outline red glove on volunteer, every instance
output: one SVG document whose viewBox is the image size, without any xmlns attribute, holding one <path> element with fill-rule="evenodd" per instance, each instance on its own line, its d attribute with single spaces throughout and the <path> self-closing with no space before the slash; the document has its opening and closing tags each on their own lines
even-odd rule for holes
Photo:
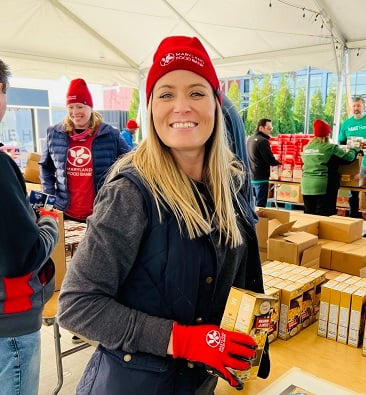
<svg viewBox="0 0 366 395">
<path fill-rule="evenodd" d="M 173 358 L 183 358 L 191 361 L 203 363 L 214 370 L 221 377 L 227 380 L 231 386 L 241 389 L 243 385 L 239 379 L 227 369 L 227 367 L 239 370 L 248 370 L 251 366 L 250 360 L 255 358 L 257 343 L 249 336 L 245 334 L 223 330 L 214 325 L 183 326 L 175 322 L 173 326 Z"/>
<path fill-rule="evenodd" d="M 45 216 L 50 216 L 57 220 L 58 220 L 58 215 L 56 211 L 50 211 L 45 209 L 41 207 L 41 208 L 37 209 L 39 210 L 39 215 L 40 217 Z"/>
</svg>

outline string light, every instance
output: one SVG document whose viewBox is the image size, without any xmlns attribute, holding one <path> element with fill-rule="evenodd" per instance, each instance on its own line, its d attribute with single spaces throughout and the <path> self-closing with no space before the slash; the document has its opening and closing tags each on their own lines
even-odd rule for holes
<svg viewBox="0 0 366 395">
<path fill-rule="evenodd" d="M 356 56 L 359 56 L 360 50 L 360 48 L 358 48 Z"/>
<path fill-rule="evenodd" d="M 322 29 L 326 28 L 332 36 L 332 32 L 322 14 L 321 11 L 319 11 L 307 8 L 294 3 L 292 0 L 277 0 L 278 2 L 283 4 L 297 9 L 302 10 L 302 16 L 305 20 L 307 13 L 314 17 L 314 22 L 318 22 L 321 23 L 320 28 Z M 269 7 L 272 7 L 272 1 L 274 0 L 269 0 Z"/>
</svg>

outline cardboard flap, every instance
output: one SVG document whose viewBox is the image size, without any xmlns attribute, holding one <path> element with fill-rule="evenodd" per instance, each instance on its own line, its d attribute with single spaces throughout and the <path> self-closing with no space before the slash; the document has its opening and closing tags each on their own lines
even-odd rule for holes
<svg viewBox="0 0 366 395">
<path fill-rule="evenodd" d="M 299 232 L 293 232 L 285 236 L 285 240 L 291 242 L 298 244 L 300 244 L 309 240 L 312 240 L 318 238 L 312 234 L 305 232 L 301 232 L 303 231 Z"/>
<path fill-rule="evenodd" d="M 288 232 L 296 221 L 292 221 L 282 224 L 278 225 L 270 232 L 269 233 L 268 238 L 283 234 Z"/>
<path fill-rule="evenodd" d="M 301 261 L 301 265 L 305 267 L 306 263 L 311 262 L 315 260 L 320 258 L 320 256 L 321 246 L 317 244 L 304 250 L 302 256 Z"/>
</svg>

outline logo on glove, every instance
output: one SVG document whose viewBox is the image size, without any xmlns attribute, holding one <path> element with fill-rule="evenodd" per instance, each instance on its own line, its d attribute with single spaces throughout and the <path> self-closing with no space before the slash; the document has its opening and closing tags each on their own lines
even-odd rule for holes
<svg viewBox="0 0 366 395">
<path fill-rule="evenodd" d="M 225 345 L 226 336 L 223 332 L 222 335 L 219 331 L 215 330 L 210 330 L 206 335 L 206 342 L 209 347 L 214 348 L 219 347 L 219 351 L 222 352 L 224 351 Z"/>
</svg>

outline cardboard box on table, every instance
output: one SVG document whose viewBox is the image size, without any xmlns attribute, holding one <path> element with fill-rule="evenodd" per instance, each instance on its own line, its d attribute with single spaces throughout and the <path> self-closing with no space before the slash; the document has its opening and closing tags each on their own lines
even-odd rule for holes
<svg viewBox="0 0 366 395">
<path fill-rule="evenodd" d="M 333 280 L 329 280 L 321 286 L 320 303 L 319 312 L 318 327 L 317 334 L 322 337 L 327 337 L 329 310 L 330 299 L 331 289 L 336 286 L 338 282 Z"/>
<path fill-rule="evenodd" d="M 256 208 L 256 213 L 258 217 L 258 221 L 256 225 L 256 231 L 259 245 L 260 249 L 267 250 L 267 241 L 270 234 L 278 225 L 289 222 L 290 214 L 288 210 L 284 210 L 272 208 Z"/>
<path fill-rule="evenodd" d="M 339 316 L 338 325 L 337 342 L 344 343 L 342 344 L 347 344 L 348 332 L 350 315 L 351 307 L 352 294 L 358 290 L 358 286 L 352 285 L 347 285 L 346 288 L 342 289 L 341 292 L 339 306 Z"/>
<path fill-rule="evenodd" d="M 348 337 L 347 344 L 358 348 L 364 336 L 364 331 L 366 311 L 366 288 L 360 288 L 352 294 L 351 307 L 349 326 Z"/>
<path fill-rule="evenodd" d="M 334 340 L 337 340 L 338 328 L 339 313 L 341 293 L 348 285 L 343 283 L 338 282 L 335 286 L 331 288 L 330 292 L 329 307 L 328 323 L 327 334 L 327 338 Z"/>
<path fill-rule="evenodd" d="M 280 225 L 275 228 L 270 235 L 268 241 L 268 260 L 277 260 L 301 266 L 319 268 L 320 251 L 321 247 L 318 244 L 318 237 L 312 234 L 305 232 L 290 232 L 289 230 L 292 226 L 294 222 L 288 222 L 290 223 Z"/>
<path fill-rule="evenodd" d="M 319 239 L 325 239 L 350 243 L 358 239 L 362 238 L 363 232 L 363 220 L 361 219 L 347 217 L 336 216 L 324 217 L 319 221 Z"/>
<path fill-rule="evenodd" d="M 256 378 L 257 376 L 261 358 L 269 329 L 270 330 L 271 314 L 276 298 L 260 293 L 255 293 L 250 291 L 232 287 L 229 294 L 221 322 L 221 328 L 232 331 L 241 332 L 249 335 L 254 338 L 258 345 L 256 352 L 256 359 L 252 361 L 251 368 L 245 371 L 234 371 L 237 376 L 242 380 L 248 380 Z"/>
<path fill-rule="evenodd" d="M 342 246 L 337 248 L 332 251 L 331 260 L 331 270 L 333 270 L 352 275 L 361 277 L 365 275 L 364 272 L 366 268 L 366 250 L 365 246 L 361 246 L 350 244 L 346 244 Z"/>
<path fill-rule="evenodd" d="M 320 216 L 308 214 L 305 214 L 301 212 L 290 212 L 290 221 L 296 220 L 294 221 L 296 221 L 290 230 L 295 232 L 302 231 L 313 234 L 317 236 L 318 236 L 319 232 L 319 224 Z"/>
<path fill-rule="evenodd" d="M 321 268 L 328 269 L 330 270 L 331 268 L 332 254 L 334 250 L 346 244 L 346 243 L 340 241 L 336 241 L 323 239 L 319 239 L 319 243 L 321 247 L 319 265 Z"/>
</svg>

